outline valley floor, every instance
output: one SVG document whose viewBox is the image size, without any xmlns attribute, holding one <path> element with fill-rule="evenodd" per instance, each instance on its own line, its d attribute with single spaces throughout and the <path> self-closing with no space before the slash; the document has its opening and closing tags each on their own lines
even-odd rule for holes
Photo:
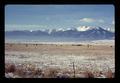
<svg viewBox="0 0 120 83">
<path fill-rule="evenodd" d="M 115 49 L 114 44 L 45 44 L 19 43 L 5 43 L 5 76 L 9 78 L 9 77 L 14 78 L 57 78 L 72 78 L 76 77 L 81 78 L 91 78 L 89 77 L 98 78 L 113 78 L 115 73 Z"/>
</svg>

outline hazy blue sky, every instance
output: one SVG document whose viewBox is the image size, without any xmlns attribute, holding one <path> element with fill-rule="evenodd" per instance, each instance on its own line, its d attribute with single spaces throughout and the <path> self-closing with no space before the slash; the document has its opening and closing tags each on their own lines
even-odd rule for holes
<svg viewBox="0 0 120 83">
<path fill-rule="evenodd" d="M 6 5 L 5 8 L 5 30 L 34 30 L 47 29 L 52 28 L 50 29 L 57 28 L 62 28 L 64 29 L 71 28 L 75 27 L 74 28 L 85 25 L 88 26 L 100 26 L 106 28 L 114 28 L 114 6 L 112 5 Z"/>
</svg>

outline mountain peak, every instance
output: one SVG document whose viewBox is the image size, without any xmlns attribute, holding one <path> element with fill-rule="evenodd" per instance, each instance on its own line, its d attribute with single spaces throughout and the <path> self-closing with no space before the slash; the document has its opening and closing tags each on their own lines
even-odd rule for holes
<svg viewBox="0 0 120 83">
<path fill-rule="evenodd" d="M 78 32 L 79 31 L 83 31 L 94 30 L 101 30 L 102 28 L 101 27 L 97 27 L 87 26 L 81 26 L 77 27 Z"/>
<path fill-rule="evenodd" d="M 86 31 L 91 29 L 93 27 L 87 26 L 81 26 L 77 27 L 77 30 L 80 31 Z"/>
</svg>

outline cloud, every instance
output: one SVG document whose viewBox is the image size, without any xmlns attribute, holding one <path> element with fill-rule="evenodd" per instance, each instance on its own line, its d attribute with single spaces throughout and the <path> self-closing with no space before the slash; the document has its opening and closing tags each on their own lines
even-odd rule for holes
<svg viewBox="0 0 120 83">
<path fill-rule="evenodd" d="M 90 23 L 96 21 L 94 19 L 90 18 L 83 18 L 79 20 L 82 22 L 86 22 Z"/>
<path fill-rule="evenodd" d="M 105 21 L 101 19 L 99 20 L 98 21 L 98 22 L 102 23 L 106 22 Z"/>
<path fill-rule="evenodd" d="M 22 28 L 24 27 L 25 28 L 38 27 L 36 28 L 43 27 L 48 27 L 44 25 L 36 25 L 32 24 L 24 25 L 12 24 L 8 24 L 4 26 L 7 27 L 12 27 L 15 28 L 13 27 Z"/>
<path fill-rule="evenodd" d="M 101 19 L 97 19 L 89 18 L 83 18 L 79 20 L 82 22 L 93 23 L 93 22 L 104 23 L 105 21 Z"/>
</svg>

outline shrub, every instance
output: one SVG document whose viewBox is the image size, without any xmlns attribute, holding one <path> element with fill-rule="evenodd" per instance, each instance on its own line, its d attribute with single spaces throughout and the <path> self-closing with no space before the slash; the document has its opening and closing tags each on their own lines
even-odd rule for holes
<svg viewBox="0 0 120 83">
<path fill-rule="evenodd" d="M 5 66 L 5 70 L 6 74 L 8 72 L 15 72 L 16 68 L 14 64 L 6 64 Z"/>
</svg>

